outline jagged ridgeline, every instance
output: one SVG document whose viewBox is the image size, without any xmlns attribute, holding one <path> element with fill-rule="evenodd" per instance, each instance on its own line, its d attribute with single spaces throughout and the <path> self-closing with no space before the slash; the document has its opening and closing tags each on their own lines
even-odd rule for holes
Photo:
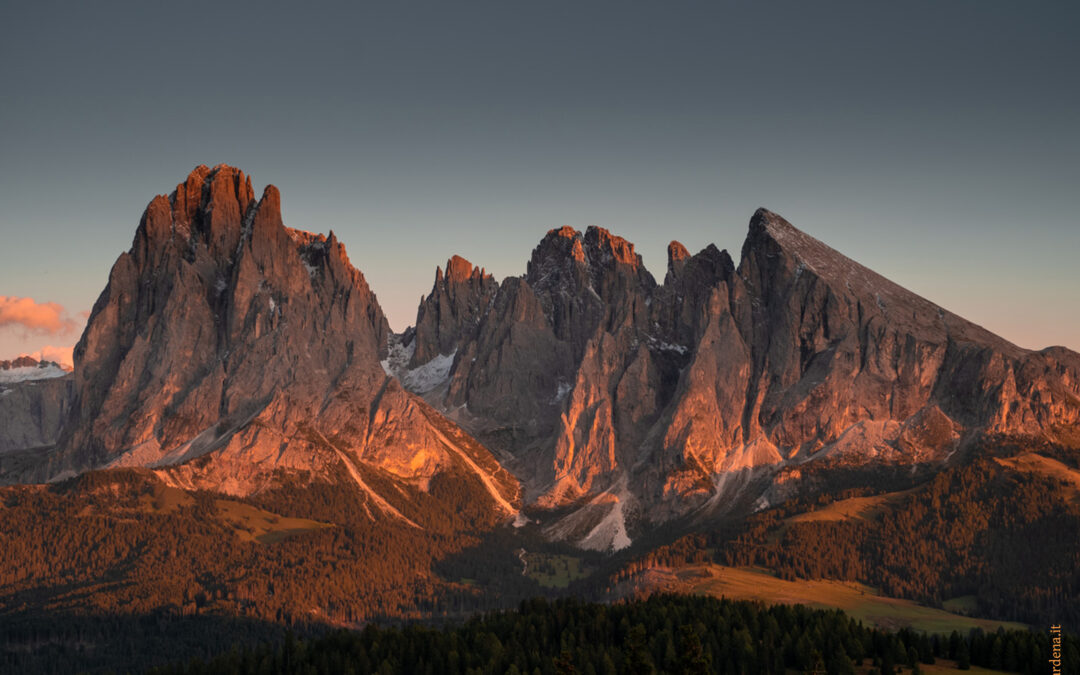
<svg viewBox="0 0 1080 675">
<path fill-rule="evenodd" d="M 549 536 L 600 550 L 620 548 L 669 519 L 736 516 L 783 501 L 805 490 L 825 490 L 841 474 L 849 484 L 890 475 L 923 477 L 964 460 L 974 448 L 1014 438 L 1076 447 L 1080 402 L 1080 355 L 1060 347 L 1030 352 L 894 284 L 762 209 L 754 213 L 738 264 L 712 244 L 693 256 L 677 241 L 669 245 L 667 277 L 658 285 L 628 242 L 601 228 L 551 230 L 534 250 L 525 275 L 496 283 L 461 258 L 451 259 L 420 306 L 416 328 L 394 338 L 390 369 L 407 385 L 493 450 L 524 483 L 527 502 L 543 508 L 572 507 L 546 530 Z"/>
<path fill-rule="evenodd" d="M 197 168 L 171 195 L 153 198 L 140 221 L 131 249 L 118 258 L 75 351 L 73 398 L 57 444 L 24 478 L 55 479 L 96 468 L 149 467 L 171 486 L 244 496 L 287 484 L 338 483 L 360 492 L 371 519 L 392 519 L 420 529 L 425 525 L 404 514 L 414 510 L 410 491 L 426 491 L 436 476 L 475 484 L 492 514 L 504 518 L 517 514 L 518 484 L 480 445 L 385 373 L 379 362 L 386 356 L 389 328 L 377 300 L 333 233 L 323 237 L 283 226 L 278 190 L 271 185 L 256 200 L 248 177 L 234 167 Z"/>
<path fill-rule="evenodd" d="M 407 514 L 415 493 L 427 493 L 436 476 L 476 486 L 493 519 L 525 521 L 521 507 L 555 514 L 544 518 L 545 536 L 595 550 L 621 549 L 670 520 L 737 517 L 808 491 L 828 489 L 832 470 L 930 474 L 992 439 L 1028 439 L 1075 447 L 1080 416 L 1080 355 L 1060 347 L 1027 351 L 884 279 L 761 208 L 754 214 L 738 261 L 711 245 L 694 255 L 672 241 L 663 284 L 646 271 L 632 244 L 600 227 L 551 229 L 532 253 L 524 275 L 499 281 L 460 257 L 452 256 L 419 306 L 415 328 L 392 335 L 377 299 L 336 238 L 291 229 L 282 223 L 279 190 L 269 185 L 258 200 L 244 172 L 225 165 L 198 168 L 170 194 L 150 201 L 130 249 L 117 260 L 75 352 L 75 376 L 53 407 L 64 412 L 34 439 L 56 440 L 53 448 L 11 448 L 0 468 L 6 481 L 52 480 L 104 467 L 148 467 L 170 486 L 244 496 L 287 485 L 321 482 L 359 491 L 370 517 L 425 527 Z"/>
<path fill-rule="evenodd" d="M 138 225 L 131 248 L 117 259 L 75 351 L 74 373 L 35 364 L 8 365 L 0 384 L 0 555 L 0 666 L 26 662 L 20 654 L 83 649 L 124 642 L 130 629 L 144 643 L 209 658 L 229 644 L 277 635 L 284 624 L 312 631 L 388 618 L 455 619 L 538 595 L 576 594 L 602 600 L 657 588 L 652 579 L 707 593 L 749 577 L 776 592 L 778 579 L 761 570 L 732 572 L 721 565 L 763 565 L 797 584 L 812 577 L 867 584 L 861 603 L 912 608 L 874 589 L 927 604 L 933 619 L 978 626 L 983 619 L 942 611 L 955 605 L 999 620 L 1059 620 L 1080 594 L 1076 537 L 1043 535 L 1076 531 L 1080 473 L 1080 355 L 1063 348 L 1024 350 L 869 271 L 763 208 L 754 214 L 738 260 L 712 245 L 693 255 L 672 241 L 662 284 L 647 271 L 632 244 L 600 227 L 551 229 L 533 251 L 522 276 L 498 280 L 463 258 L 452 256 L 419 306 L 415 327 L 393 334 L 371 289 L 337 238 L 290 229 L 282 221 L 280 192 L 270 185 L 259 198 L 241 170 L 199 167 L 171 193 L 153 198 Z"/>
</svg>

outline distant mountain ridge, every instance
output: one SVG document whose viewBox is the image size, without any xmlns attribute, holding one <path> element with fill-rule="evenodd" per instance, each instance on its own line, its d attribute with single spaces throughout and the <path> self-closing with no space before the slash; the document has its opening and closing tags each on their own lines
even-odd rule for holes
<svg viewBox="0 0 1080 675">
<path fill-rule="evenodd" d="M 40 360 L 25 355 L 11 360 L 0 360 L 0 384 L 32 380 L 46 379 L 56 377 L 62 377 L 70 371 L 54 361 Z"/>
<path fill-rule="evenodd" d="M 1076 444 L 1080 422 L 1080 355 L 1065 349 L 1024 350 L 900 287 L 760 208 L 753 216 L 738 262 L 712 245 L 693 255 L 673 240 L 663 283 L 657 283 L 629 242 L 599 227 L 551 229 L 534 249 L 523 276 L 497 280 L 461 257 L 451 257 L 418 307 L 416 326 L 393 336 L 376 298 L 332 232 L 326 237 L 288 228 L 281 221 L 279 192 L 270 185 L 258 200 L 243 171 L 223 165 L 197 168 L 170 194 L 150 201 L 129 251 L 119 257 L 76 349 L 71 398 L 53 449 L 1 473 L 6 482 L 53 480 L 99 467 L 148 466 L 172 485 L 248 496 L 288 481 L 327 481 L 363 492 L 371 517 L 422 527 L 409 509 L 437 476 L 462 481 L 477 489 L 498 519 L 522 521 L 521 508 L 541 516 L 547 536 L 597 550 L 618 549 L 671 520 L 745 513 L 787 499 L 805 466 L 896 467 L 934 472 L 991 436 L 1023 437 Z"/>
<path fill-rule="evenodd" d="M 53 361 L 39 360 L 29 356 L 21 356 L 10 360 L 0 360 L 0 429 L 0 477 L 5 473 L 5 454 L 14 451 L 47 447 L 56 444 L 62 422 L 66 418 L 71 398 L 72 373 Z"/>
</svg>

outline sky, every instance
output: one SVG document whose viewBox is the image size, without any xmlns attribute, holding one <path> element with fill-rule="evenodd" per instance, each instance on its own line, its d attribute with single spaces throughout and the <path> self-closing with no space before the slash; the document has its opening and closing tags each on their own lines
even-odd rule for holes
<svg viewBox="0 0 1080 675">
<path fill-rule="evenodd" d="M 269 182 L 281 188 L 286 225 L 337 235 L 372 287 L 396 331 L 410 324 L 438 266 L 457 253 L 500 277 L 521 274 L 535 244 L 550 227 L 600 225 L 632 241 L 655 277 L 663 279 L 667 242 L 677 238 L 693 252 L 712 242 L 738 256 L 753 210 L 764 205 L 822 241 L 917 293 L 1021 345 L 1080 347 L 1080 6 L 1070 2 L 636 2 L 126 3 L 0 2 L 0 358 L 70 348 L 152 196 L 169 193 L 197 164 L 230 163 L 252 176 L 257 195 Z"/>
</svg>

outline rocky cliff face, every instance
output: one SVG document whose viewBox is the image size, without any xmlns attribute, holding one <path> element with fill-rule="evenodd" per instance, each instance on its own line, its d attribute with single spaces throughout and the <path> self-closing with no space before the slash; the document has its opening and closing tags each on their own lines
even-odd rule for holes
<svg viewBox="0 0 1080 675">
<path fill-rule="evenodd" d="M 55 363 L 46 361 L 39 362 L 31 357 L 20 357 L 16 359 L 0 361 L 0 450 L 0 454 L 31 450 L 41 450 L 55 445 L 62 424 L 67 415 L 72 395 L 72 376 Z M 0 480 L 2 480 L 7 465 L 0 467 Z"/>
<path fill-rule="evenodd" d="M 882 423 L 883 452 L 903 435 L 908 448 L 942 449 L 936 438 L 919 439 L 915 426 L 948 417 L 957 432 L 1052 435 L 1056 425 L 1075 425 L 1078 419 L 1077 354 L 1059 348 L 1030 353 L 900 287 L 801 232 L 776 215 L 762 210 L 754 215 L 738 272 L 751 300 L 748 316 L 739 321 L 742 336 L 752 347 L 751 380 L 748 390 L 746 438 L 761 434 L 789 454 L 812 455 L 841 438 L 845 431 L 861 424 Z"/>
<path fill-rule="evenodd" d="M 599 548 L 628 543 L 625 518 L 656 522 L 698 510 L 723 509 L 753 477 L 770 477 L 782 468 L 825 458 L 846 465 L 940 463 L 974 439 L 1003 434 L 1049 438 L 1080 423 L 1080 355 L 1057 347 L 1039 352 L 1026 351 L 897 286 L 802 232 L 769 211 L 755 213 L 737 268 L 729 255 L 711 245 L 694 256 L 672 241 L 664 285 L 656 285 L 629 243 L 599 228 L 551 230 L 534 252 L 524 278 L 504 280 L 469 338 L 460 333 L 447 387 L 427 396 L 491 446 L 503 450 L 539 505 L 578 504 L 580 508 L 550 529 L 551 534 Z"/>
<path fill-rule="evenodd" d="M 430 294 L 424 298 L 418 310 L 415 328 L 415 340 L 411 360 L 412 367 L 430 362 L 433 358 L 454 353 L 462 342 L 473 338 L 479 319 L 488 309 L 498 287 L 492 276 L 459 256 L 454 256 L 447 261 L 445 276 L 441 268 L 437 268 L 434 285 Z"/>
<path fill-rule="evenodd" d="M 658 285 L 629 242 L 601 228 L 550 230 L 534 250 L 523 276 L 497 281 L 461 257 L 452 257 L 420 304 L 416 327 L 392 336 L 374 295 L 337 240 L 288 228 L 282 224 L 279 193 L 271 186 L 256 200 L 249 181 L 238 169 L 198 167 L 171 195 L 156 197 L 146 209 L 130 251 L 119 257 L 75 353 L 75 378 L 11 444 L 52 443 L 44 428 L 71 403 L 54 452 L 28 470 L 23 460 L 0 464 L 4 480 L 53 478 L 101 466 L 150 466 L 175 485 L 245 494 L 270 487 L 283 476 L 344 482 L 365 494 L 371 515 L 414 525 L 409 501 L 441 474 L 469 482 L 504 517 L 516 513 L 521 497 L 535 508 L 568 507 L 546 526 L 548 535 L 598 549 L 625 547 L 638 532 L 679 517 L 718 515 L 784 498 L 808 467 L 935 469 L 985 440 L 1006 436 L 1075 444 L 1080 434 L 1080 355 L 1062 348 L 1026 351 L 882 278 L 763 209 L 754 214 L 738 261 L 712 245 L 693 255 L 672 241 L 664 281 Z"/>
<path fill-rule="evenodd" d="M 56 453 L 44 471 L 48 478 L 103 466 L 151 466 L 176 485 L 245 494 L 264 489 L 285 475 L 350 482 L 367 495 L 372 512 L 408 521 L 392 503 L 402 495 L 384 497 L 370 485 L 372 473 L 421 491 L 436 474 L 450 472 L 481 480 L 497 508 L 512 513 L 517 484 L 474 441 L 450 427 L 440 415 L 385 374 L 379 363 L 386 355 L 389 331 L 377 300 L 333 233 L 326 237 L 287 228 L 282 223 L 279 191 L 270 185 L 256 201 L 248 177 L 232 167 L 198 168 L 170 195 L 156 197 L 146 209 L 131 249 L 117 260 L 75 352 L 74 402 Z"/>
</svg>

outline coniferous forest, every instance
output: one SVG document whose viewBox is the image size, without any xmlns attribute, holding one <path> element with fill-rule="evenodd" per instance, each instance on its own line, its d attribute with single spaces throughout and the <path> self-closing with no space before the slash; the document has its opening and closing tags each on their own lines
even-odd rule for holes
<svg viewBox="0 0 1080 675">
<path fill-rule="evenodd" d="M 237 650 L 211 660 L 157 669 L 156 675 L 258 675 L 264 673 L 332 674 L 387 673 L 447 674 L 484 673 L 533 674 L 579 673 L 589 675 L 667 673 L 749 673 L 824 672 L 840 674 L 918 672 L 941 659 L 951 660 L 961 670 L 976 666 L 1022 673 L 1046 673 L 1051 648 L 1046 634 L 1023 631 L 976 632 L 933 636 L 908 630 L 889 632 L 865 627 L 839 611 L 812 610 L 802 606 L 772 606 L 702 597 L 661 595 L 646 600 L 613 605 L 589 604 L 570 599 L 524 601 L 517 611 L 491 614 L 442 630 L 428 627 L 380 628 L 372 625 L 359 632 L 336 632 L 311 640 L 299 640 L 290 634 L 277 645 Z M 1064 648 L 1065 672 L 1080 672 L 1080 642 L 1068 635 Z"/>
</svg>

